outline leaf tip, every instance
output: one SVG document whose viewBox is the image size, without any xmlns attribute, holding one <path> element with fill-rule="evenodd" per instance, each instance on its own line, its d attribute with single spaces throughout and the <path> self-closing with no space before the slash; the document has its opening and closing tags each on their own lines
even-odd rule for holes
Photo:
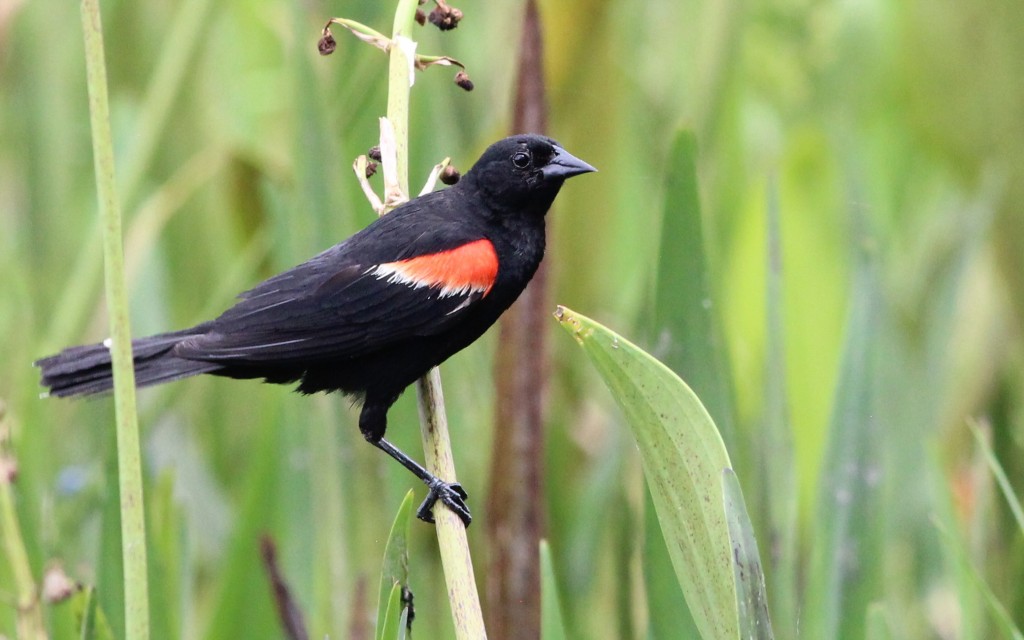
<svg viewBox="0 0 1024 640">
<path fill-rule="evenodd" d="M 553 315 L 564 328 L 571 333 L 573 337 L 579 344 L 583 345 L 583 339 L 589 336 L 591 332 L 590 330 L 585 330 L 582 323 L 575 313 L 562 305 L 558 305 Z"/>
</svg>

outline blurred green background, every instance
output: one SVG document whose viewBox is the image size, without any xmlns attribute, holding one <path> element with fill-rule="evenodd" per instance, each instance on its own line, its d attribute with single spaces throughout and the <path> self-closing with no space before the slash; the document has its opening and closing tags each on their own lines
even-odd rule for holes
<svg viewBox="0 0 1024 640">
<path fill-rule="evenodd" d="M 758 533 L 778 638 L 993 638 L 1005 632 L 993 602 L 1024 626 L 1024 540 L 966 424 L 976 417 L 1015 490 L 1024 493 L 1024 215 L 1024 9 L 1018 0 L 821 2 L 812 0 L 542 1 L 552 136 L 601 172 L 567 184 L 550 217 L 551 297 L 660 352 L 646 316 L 691 275 L 654 278 L 674 247 L 694 242 L 660 234 L 676 210 L 665 197 L 672 142 L 681 127 L 694 133 L 711 315 L 721 326 L 726 392 L 716 412 Z M 374 143 L 386 93 L 384 55 L 339 32 L 335 56 L 321 59 L 315 46 L 325 19 L 339 14 L 389 32 L 393 4 L 192 0 L 140 3 L 113 0 L 102 5 L 135 334 L 186 327 L 224 309 L 236 293 L 344 238 L 373 219 L 348 166 Z M 284 388 L 203 378 L 141 393 L 155 638 L 275 638 L 281 635 L 257 552 L 259 535 L 272 533 L 313 637 L 352 637 L 369 624 L 387 530 L 411 478 L 363 443 L 347 401 L 334 397 L 301 398 Z M 111 401 L 41 401 L 33 360 L 66 346 L 106 337 L 100 246 L 78 5 L 65 2 L 0 0 L 0 390 L 20 471 L 14 492 L 36 579 L 56 559 L 74 579 L 94 585 L 116 631 L 122 624 Z M 569 631 L 575 637 L 670 637 L 680 607 L 671 573 L 659 574 L 635 447 L 589 363 L 551 320 L 552 369 L 546 456 L 548 535 Z M 411 179 L 414 186 L 446 154 L 466 170 L 486 145 L 508 133 L 522 4 L 464 0 L 465 20 L 453 33 L 419 30 L 420 52 L 452 55 L 466 63 L 477 89 L 464 94 L 444 69 L 419 74 L 412 98 Z M 485 520 L 492 417 L 494 332 L 442 367 L 459 477 Z M 449 637 L 451 626 L 432 530 L 414 523 L 412 573 L 419 637 Z M 389 437 L 411 453 L 420 451 L 414 396 L 408 393 L 391 413 Z M 483 526 L 470 528 L 479 578 L 487 571 L 488 543 Z M 55 637 L 70 632 L 70 616 L 58 606 L 45 610 Z M 13 634 L 14 609 L 0 603 L 0 633 Z M 13 591 L 9 566 L 0 561 L 0 594 Z"/>
</svg>

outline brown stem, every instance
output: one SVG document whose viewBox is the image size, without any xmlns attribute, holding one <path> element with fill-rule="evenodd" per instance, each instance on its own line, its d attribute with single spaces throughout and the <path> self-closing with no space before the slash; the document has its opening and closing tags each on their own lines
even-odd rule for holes
<svg viewBox="0 0 1024 640">
<path fill-rule="evenodd" d="M 500 323 L 500 336 L 495 368 L 497 402 L 487 526 L 492 548 L 487 584 L 488 626 L 494 637 L 512 639 L 540 637 L 540 572 L 538 546 L 545 527 L 543 489 L 543 430 L 547 369 L 546 324 L 548 307 L 547 264 L 545 260 L 521 297 L 504 315 Z M 543 73 L 540 17 L 534 0 L 528 0 L 524 16 L 515 102 L 514 133 L 527 132 L 543 133 L 547 128 L 547 108 Z"/>
<path fill-rule="evenodd" d="M 291 594 L 277 561 L 276 545 L 270 535 L 264 535 L 260 542 L 260 552 L 268 578 L 272 588 L 275 605 L 286 638 L 290 640 L 308 640 L 309 636 L 303 618 L 302 613 Z"/>
</svg>

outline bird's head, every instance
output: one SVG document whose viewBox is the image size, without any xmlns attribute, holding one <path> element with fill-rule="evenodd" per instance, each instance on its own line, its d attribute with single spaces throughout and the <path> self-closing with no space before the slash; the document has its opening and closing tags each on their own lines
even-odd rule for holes
<svg viewBox="0 0 1024 640">
<path fill-rule="evenodd" d="M 596 171 L 594 167 L 569 153 L 552 139 L 537 135 L 525 134 L 506 138 L 491 145 L 465 176 L 468 185 L 487 195 L 492 204 L 500 208 L 532 206 L 541 208 L 541 215 L 545 212 L 566 179 L 579 174 Z"/>
</svg>

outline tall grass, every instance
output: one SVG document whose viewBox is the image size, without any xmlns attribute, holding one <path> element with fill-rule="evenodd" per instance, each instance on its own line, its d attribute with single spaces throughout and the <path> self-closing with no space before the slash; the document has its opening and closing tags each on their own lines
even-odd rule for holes
<svg viewBox="0 0 1024 640">
<path fill-rule="evenodd" d="M 719 321 L 734 431 L 728 443 L 765 562 L 769 601 L 778 638 L 823 628 L 838 637 L 987 638 L 1024 623 L 1021 533 L 968 427 L 968 416 L 991 425 L 992 451 L 1011 489 L 1024 494 L 1024 276 L 1024 190 L 1024 27 L 1014 0 L 983 0 L 957 7 L 929 3 L 687 2 L 542 3 L 551 136 L 601 170 L 584 184 L 569 181 L 549 217 L 552 297 L 637 340 L 647 335 L 651 299 L 670 295 L 658 265 L 685 242 L 661 234 L 672 140 L 680 126 L 696 132 L 696 176 L 709 297 Z M 133 331 L 138 335 L 186 326 L 225 309 L 234 293 L 333 244 L 374 218 L 346 167 L 377 140 L 377 117 L 386 107 L 383 55 L 342 37 L 335 58 L 321 59 L 314 48 L 324 20 L 342 9 L 326 4 L 196 0 L 179 4 L 108 3 L 103 6 L 115 156 L 127 173 L 121 183 Z M 236 381 L 199 379 L 139 393 L 154 637 L 281 637 L 258 547 L 264 532 L 278 541 L 278 561 L 314 637 L 347 637 L 370 624 L 388 525 L 413 482 L 363 443 L 348 403 L 338 398 L 302 398 L 280 388 Z M 94 592 L 117 637 L 124 637 L 111 402 L 41 402 L 31 361 L 63 346 L 107 337 L 81 32 L 61 2 L 17 3 L 0 16 L 0 396 L 6 402 L 19 473 L 11 492 L 36 583 L 53 558 Z M 550 321 L 552 363 L 545 459 L 547 539 L 567 637 L 639 637 L 676 626 L 678 589 L 650 563 L 657 541 L 637 458 L 612 402 L 583 358 Z M 424 51 L 449 53 L 469 65 L 477 89 L 462 96 L 445 72 L 419 75 L 411 115 L 410 182 L 417 185 L 445 154 L 464 170 L 510 123 L 519 4 L 466 1 L 462 25 L 444 38 L 430 27 L 416 33 Z M 442 367 L 457 470 L 484 522 L 492 420 L 494 333 Z M 414 522 L 409 547 L 418 637 L 454 635 L 432 529 Z M 391 413 L 389 434 L 402 449 L 418 451 L 415 398 L 407 393 Z M 370 2 L 345 5 L 345 14 L 386 32 L 393 6 Z M 65 605 L 45 605 L 44 620 L 56 638 L 74 627 Z M 477 525 L 468 530 L 475 557 L 486 558 L 491 542 Z M 0 592 L 14 593 L 12 564 L 0 559 Z M 0 605 L 0 633 L 14 634 L 15 608 Z"/>
<path fill-rule="evenodd" d="M 105 292 L 110 323 L 110 337 L 106 343 L 111 355 L 114 397 L 121 552 L 123 568 L 125 635 L 134 639 L 148 640 L 150 623 L 147 548 L 139 429 L 124 260 L 121 208 L 117 195 L 116 171 L 110 121 L 110 112 L 102 22 L 98 1 L 86 0 L 81 7 L 86 56 L 88 95 L 99 214 L 102 228 Z"/>
</svg>

